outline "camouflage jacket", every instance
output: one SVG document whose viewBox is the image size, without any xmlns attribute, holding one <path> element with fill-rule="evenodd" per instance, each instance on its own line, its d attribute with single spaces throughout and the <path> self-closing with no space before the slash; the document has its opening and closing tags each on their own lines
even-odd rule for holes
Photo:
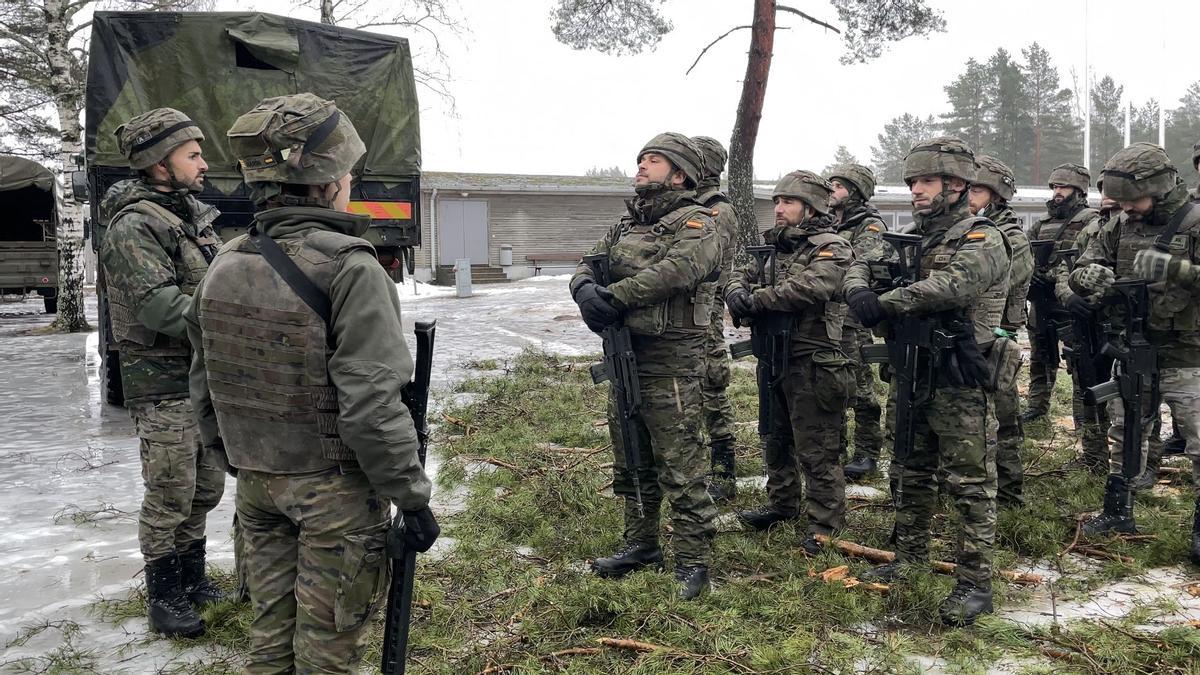
<svg viewBox="0 0 1200 675">
<path fill-rule="evenodd" d="M 1200 241 L 1200 207 L 1196 207 L 1181 225 L 1169 244 L 1171 254 L 1190 260 L 1192 265 L 1190 277 L 1149 284 L 1150 307 L 1148 340 L 1158 348 L 1159 367 L 1200 367 Z M 1182 182 L 1160 202 L 1160 206 L 1148 220 L 1130 221 L 1127 214 L 1122 213 L 1107 222 L 1080 257 L 1075 269 L 1080 270 L 1093 262 L 1114 269 L 1117 279 L 1133 278 L 1133 261 L 1138 251 L 1151 247 L 1164 230 L 1172 215 L 1191 198 Z M 1068 280 L 1068 289 L 1085 297 L 1089 292 L 1077 284 L 1078 274 L 1073 273 Z M 1109 314 L 1115 325 L 1120 323 L 1120 315 Z"/>
<path fill-rule="evenodd" d="M 725 310 L 723 298 L 733 270 L 733 263 L 738 246 L 737 230 L 738 226 L 737 213 L 728 197 L 719 190 L 719 184 L 700 188 L 696 199 L 711 211 L 719 237 L 721 251 L 719 267 L 720 276 L 715 285 L 715 292 L 713 296 L 710 324 L 710 341 L 724 344 L 724 318 Z"/>
<path fill-rule="evenodd" d="M 1007 239 L 1012 252 L 1009 290 L 1001 327 L 1011 332 L 1015 332 L 1027 322 L 1027 299 L 1035 266 L 1029 240 L 1019 220 L 1011 207 L 1006 205 L 1002 210 L 996 210 L 990 205 L 980 211 L 979 215 L 989 218 L 1001 231 Z"/>
<path fill-rule="evenodd" d="M 627 201 L 628 212 L 588 253 L 609 255 L 612 283 L 608 286 L 632 334 L 641 374 L 651 376 L 699 375 L 703 367 L 702 355 L 705 347 L 721 257 L 720 238 L 710 210 L 697 201 L 695 191 L 677 190 Z M 572 289 L 593 276 L 591 269 L 581 262 L 571 282 Z"/>
<path fill-rule="evenodd" d="M 194 289 L 206 272 L 209 261 L 220 242 L 211 225 L 219 212 L 186 193 L 163 193 L 136 179 L 113 184 L 101 204 L 101 222 L 106 224 L 99 256 L 112 331 L 120 357 L 122 384 L 127 404 L 187 397 L 190 352 L 183 315 Z"/>
<path fill-rule="evenodd" d="M 894 251 L 882 238 L 882 234 L 887 228 L 878 211 L 868 203 L 859 202 L 848 206 L 841 215 L 841 219 L 837 226 L 837 234 L 849 242 L 852 246 L 855 259 L 868 260 L 887 259 Z M 861 325 L 847 312 L 845 325 L 854 329 L 862 329 Z"/>
<path fill-rule="evenodd" d="M 426 506 L 432 487 L 417 458 L 418 442 L 411 416 L 400 395 L 413 373 L 413 362 L 405 340 L 396 286 L 381 267 L 370 244 L 360 238 L 370 219 L 320 208 L 288 207 L 258 212 L 256 221 L 331 300 L 332 326 L 328 326 L 284 283 L 243 234 L 223 246 L 213 262 L 213 273 L 203 280 L 186 315 L 189 335 L 197 351 L 191 372 L 191 393 L 204 446 L 225 450 L 232 466 L 282 475 L 335 467 L 342 461 L 356 462 L 376 490 L 406 512 Z"/>
</svg>

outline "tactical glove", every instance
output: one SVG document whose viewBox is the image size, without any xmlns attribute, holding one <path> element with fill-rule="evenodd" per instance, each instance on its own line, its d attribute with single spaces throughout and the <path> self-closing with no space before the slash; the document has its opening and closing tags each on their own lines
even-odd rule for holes
<svg viewBox="0 0 1200 675">
<path fill-rule="evenodd" d="M 978 344 L 974 339 L 967 338 L 958 340 L 955 345 L 955 354 L 958 368 L 965 386 L 972 387 L 981 387 L 990 391 L 994 390 L 993 381 L 993 372 L 988 360 L 983 354 Z"/>
<path fill-rule="evenodd" d="M 618 322 L 621 313 L 612 305 L 613 295 L 608 289 L 595 283 L 587 283 L 578 288 L 575 295 L 575 299 L 580 309 L 583 320 L 591 331 L 598 333 Z"/>
<path fill-rule="evenodd" d="M 430 508 L 427 506 L 420 510 L 414 511 L 404 511 L 397 515 L 387 536 L 387 547 L 389 555 L 394 558 L 399 558 L 409 551 L 424 553 L 430 549 L 440 534 L 440 528 Z"/>
<path fill-rule="evenodd" d="M 729 309 L 731 315 L 735 320 L 756 314 L 756 309 L 753 297 L 749 291 L 742 287 L 738 286 L 730 289 L 726 296 L 726 303 Z"/>
<path fill-rule="evenodd" d="M 862 326 L 869 328 L 873 327 L 886 318 L 886 314 L 879 300 L 879 296 L 870 290 L 863 287 L 852 292 L 846 299 L 852 313 Z"/>
<path fill-rule="evenodd" d="M 1133 264 L 1134 274 L 1152 283 L 1175 279 L 1188 275 L 1192 264 L 1184 259 L 1156 249 L 1146 249 L 1137 252 Z"/>
<path fill-rule="evenodd" d="M 1107 292 L 1115 280 L 1115 273 L 1106 266 L 1096 263 L 1092 263 L 1073 273 L 1080 288 L 1094 295 L 1102 295 Z"/>
<path fill-rule="evenodd" d="M 1035 271 L 1031 279 L 1031 290 L 1040 294 L 1053 293 L 1056 286 L 1056 278 L 1047 272 L 1043 272 Z"/>
<path fill-rule="evenodd" d="M 1074 316 L 1084 319 L 1091 319 L 1094 313 L 1095 307 L 1087 299 L 1077 294 L 1071 294 L 1064 303 L 1064 307 Z"/>
</svg>

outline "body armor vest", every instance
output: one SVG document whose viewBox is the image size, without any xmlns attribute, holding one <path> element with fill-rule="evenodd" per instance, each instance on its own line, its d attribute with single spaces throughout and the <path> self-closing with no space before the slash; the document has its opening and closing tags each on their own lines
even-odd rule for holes
<svg viewBox="0 0 1200 675">
<path fill-rule="evenodd" d="M 836 299 L 793 314 L 791 333 L 793 353 L 809 353 L 816 349 L 839 348 L 849 307 L 841 301 Z M 799 273 L 814 263 L 823 248 L 832 244 L 849 245 L 843 237 L 829 232 L 818 232 L 808 236 L 805 243 L 789 254 L 778 250 L 774 260 L 777 283 L 782 283 L 794 273 Z M 767 279 L 772 278 L 769 267 L 766 271 Z"/>
<path fill-rule="evenodd" d="M 609 251 L 610 265 L 613 281 L 631 277 L 665 258 L 671 247 L 671 240 L 687 220 L 698 215 L 710 216 L 711 211 L 700 204 L 689 204 L 669 212 L 652 224 L 638 223 L 628 217 L 621 220 L 622 235 Z M 625 316 L 625 324 L 633 334 L 654 336 L 662 335 L 667 329 L 706 332 L 711 320 L 711 311 L 720 274 L 719 267 L 693 288 L 681 289 L 665 301 L 657 304 L 633 309 Z"/>
<path fill-rule="evenodd" d="M 172 257 L 176 283 L 183 294 L 191 296 L 209 268 L 209 258 L 204 255 L 206 250 L 211 251 L 221 243 L 211 226 L 217 212 L 209 207 L 198 215 L 194 228 L 198 235 L 192 235 L 182 218 L 169 209 L 148 200 L 140 200 L 124 207 L 110 219 L 114 223 L 126 213 L 135 213 L 167 224 L 176 244 L 176 251 Z M 112 332 L 119 351 L 142 356 L 188 356 L 191 350 L 187 340 L 159 333 L 143 325 L 137 316 L 134 298 L 129 297 L 124 289 L 114 286 L 106 286 Z"/>
<path fill-rule="evenodd" d="M 997 339 L 993 330 L 999 326 L 1006 307 L 1010 274 L 1006 272 L 967 308 L 965 314 L 973 326 L 976 343 L 985 348 Z M 934 272 L 948 267 L 954 256 L 965 242 L 968 234 L 982 224 L 993 225 L 987 218 L 973 217 L 957 221 L 941 238 L 926 236 L 921 266 L 921 279 L 927 278 Z M 1009 261 L 1013 253 L 1005 237 L 1005 244 L 1009 249 Z"/>
<path fill-rule="evenodd" d="M 333 346 L 324 321 L 301 300 L 265 260 L 245 235 L 232 241 L 215 260 L 202 297 L 197 298 L 210 393 L 230 463 L 235 467 L 278 474 L 312 472 L 331 468 L 356 457 L 338 436 L 338 395 L 329 378 L 328 361 Z M 339 258 L 350 250 L 361 249 L 374 253 L 374 248 L 359 238 L 319 229 L 301 237 L 278 239 L 277 243 L 313 283 L 328 296 Z"/>
<path fill-rule="evenodd" d="M 1033 235 L 1030 239 L 1046 240 L 1051 239 L 1056 242 L 1055 250 L 1059 251 L 1069 249 L 1075 246 L 1077 236 L 1087 223 L 1100 215 L 1097 210 L 1089 207 L 1085 207 L 1076 212 L 1071 218 L 1065 221 L 1058 219 L 1045 218 L 1038 221 L 1033 230 Z"/>
<path fill-rule="evenodd" d="M 1149 327 L 1151 331 L 1174 332 L 1194 332 L 1200 329 L 1200 309 L 1192 292 L 1174 280 L 1149 284 L 1150 308 Z M 1117 248 L 1116 275 L 1119 279 L 1136 277 L 1133 268 L 1134 259 L 1138 251 L 1152 247 L 1165 227 L 1148 227 L 1146 223 L 1123 220 L 1118 224 L 1120 237 Z M 1195 264 L 1200 263 L 1200 205 L 1180 225 L 1169 245 L 1171 254 L 1188 260 Z"/>
</svg>

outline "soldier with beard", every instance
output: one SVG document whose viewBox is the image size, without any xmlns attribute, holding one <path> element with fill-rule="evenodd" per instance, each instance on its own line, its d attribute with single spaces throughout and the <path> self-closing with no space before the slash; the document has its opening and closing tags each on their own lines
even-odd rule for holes
<svg viewBox="0 0 1200 675">
<path fill-rule="evenodd" d="M 833 187 L 831 204 L 838 234 L 851 244 L 856 259 L 874 259 L 888 256 L 890 247 L 882 240 L 882 233 L 887 229 L 879 213 L 869 202 L 874 194 L 876 183 L 874 174 L 868 167 L 856 164 L 844 164 L 835 166 L 823 174 Z M 880 423 L 881 407 L 875 391 L 875 375 L 870 365 L 863 362 L 860 350 L 862 346 L 873 344 L 873 336 L 870 330 L 865 329 L 851 316 L 847 316 L 842 334 L 841 349 L 854 363 L 856 388 L 852 404 L 855 426 L 853 455 L 843 468 L 845 478 L 854 482 L 876 471 L 882 443 L 882 435 Z M 848 438 L 844 427 L 841 437 L 841 455 L 845 454 Z"/>
<path fill-rule="evenodd" d="M 971 624 L 979 614 L 992 611 L 991 568 L 996 525 L 994 452 L 988 441 L 990 423 L 988 387 L 991 373 L 984 355 L 996 340 L 1009 289 L 1010 252 L 1005 236 L 987 219 L 970 216 L 967 192 L 977 173 L 973 151 L 955 137 L 940 137 L 919 143 L 904 159 L 904 178 L 912 193 L 914 221 L 922 239 L 921 278 L 914 283 L 877 294 L 873 288 L 870 261 L 857 260 L 846 275 L 845 290 L 851 311 L 866 328 L 900 317 L 929 317 L 957 336 L 951 355 L 935 365 L 933 381 L 919 374 L 915 387 L 932 394 L 914 410 L 915 445 L 894 470 L 897 475 L 895 537 L 897 558 L 866 573 L 860 578 L 887 582 L 903 578 L 909 565 L 926 563 L 933 515 L 937 505 L 939 475 L 960 516 L 955 588 L 938 609 L 943 623 L 955 625 Z M 913 405 L 912 401 L 895 401 L 896 405 Z"/>
<path fill-rule="evenodd" d="M 999 360 L 1000 368 L 997 391 L 994 396 L 996 417 L 998 422 L 996 454 L 997 476 L 997 503 L 1000 508 L 1022 506 L 1023 471 L 1019 452 L 1024 443 L 1024 434 L 1021 426 L 1017 374 L 1021 361 L 1020 351 L 1015 342 L 1017 331 L 1027 322 L 1026 301 L 1034 268 L 1032 250 L 1021 223 L 1007 202 L 1015 193 L 1015 177 L 1008 166 L 991 156 L 979 155 L 976 160 L 979 166 L 976 178 L 969 191 L 969 207 L 974 215 L 989 218 L 1007 238 L 1012 254 L 1010 281 L 1005 310 L 999 326 L 1011 340 L 1002 343 L 1006 351 Z"/>
<path fill-rule="evenodd" d="M 627 202 L 628 213 L 591 249 L 591 254 L 608 254 L 613 281 L 607 287 L 600 284 L 589 266 L 581 263 L 569 286 L 586 325 L 596 333 L 621 322 L 631 333 L 641 391 L 641 413 L 633 422 L 642 446 L 642 466 L 627 467 L 615 403 L 609 402 L 609 426 L 614 448 L 614 492 L 624 502 L 624 545 L 614 554 L 594 560 L 592 568 L 601 577 L 619 577 L 644 567 L 662 565 L 663 556 L 659 543 L 661 501 L 665 498 L 670 506 L 675 555 L 675 574 L 683 599 L 695 599 L 708 585 L 716 509 L 705 485 L 709 462 L 700 431 L 703 397 L 701 386 L 706 368 L 711 302 L 697 292 L 705 282 L 715 282 L 719 278 L 720 236 L 708 209 L 699 200 L 695 188 L 701 179 L 704 165 L 701 150 L 686 136 L 668 131 L 653 138 L 638 154 L 638 171 L 634 180 L 636 198 Z M 643 503 L 636 501 L 632 472 L 638 473 Z"/>
<path fill-rule="evenodd" d="M 768 504 L 763 508 L 738 513 L 739 520 L 756 530 L 766 530 L 776 523 L 798 517 L 802 493 L 808 522 L 804 550 L 813 555 L 822 549 L 814 535 L 832 536 L 845 525 L 845 487 L 840 458 L 840 435 L 847 405 L 854 386 L 851 361 L 840 350 L 846 306 L 840 300 L 844 273 L 854 259 L 852 246 L 836 233 L 830 214 L 829 198 L 833 188 L 828 181 L 809 171 L 794 171 L 781 178 L 773 192 L 775 226 L 763 234 L 765 242 L 776 250 L 766 279 L 759 279 L 757 265 L 751 261 L 730 284 L 725 299 L 735 320 L 753 321 L 769 312 L 790 313 L 790 340 L 787 368 L 780 381 L 771 388 L 771 427 L 763 437 L 763 451 L 767 474 Z M 772 376 L 760 365 L 758 378 Z"/>
<path fill-rule="evenodd" d="M 1086 251 L 1068 280 L 1071 290 L 1078 294 L 1067 299 L 1072 304 L 1089 304 L 1087 299 L 1102 298 L 1115 280 L 1131 278 L 1149 281 L 1149 312 L 1146 337 L 1157 350 L 1160 397 L 1168 406 L 1186 441 L 1186 452 L 1193 460 L 1193 479 L 1200 488 L 1200 207 L 1193 205 L 1171 233 L 1169 229 L 1173 217 L 1187 207 L 1191 196 L 1165 152 L 1157 145 L 1137 142 L 1115 154 L 1102 169 L 1104 194 L 1119 202 L 1123 213 L 1107 223 Z M 1131 492 L 1123 474 L 1122 439 L 1128 425 L 1140 422 L 1126 419 L 1120 398 L 1109 401 L 1111 453 L 1103 512 L 1083 525 L 1083 533 L 1092 536 L 1116 532 L 1135 532 Z M 1191 561 L 1200 565 L 1200 500 L 1198 496 L 1191 543 Z M 1151 424 L 1145 422 L 1143 432 L 1149 436 Z M 1156 249 L 1158 243 L 1166 244 L 1167 252 Z M 1155 405 L 1148 391 L 1143 394 Z"/>
</svg>

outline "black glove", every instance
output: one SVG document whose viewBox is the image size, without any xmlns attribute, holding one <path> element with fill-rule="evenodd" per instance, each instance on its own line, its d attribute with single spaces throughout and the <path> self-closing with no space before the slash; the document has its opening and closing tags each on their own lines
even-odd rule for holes
<svg viewBox="0 0 1200 675">
<path fill-rule="evenodd" d="M 729 309 L 731 315 L 735 320 L 741 318 L 751 316 L 756 313 L 755 305 L 752 294 L 746 289 L 739 286 L 731 289 L 726 296 L 726 303 Z"/>
<path fill-rule="evenodd" d="M 409 551 L 424 553 L 430 549 L 440 534 L 440 528 L 429 506 L 417 511 L 406 511 L 397 515 L 387 536 L 387 547 L 389 555 L 394 558 L 399 558 Z"/>
<path fill-rule="evenodd" d="M 872 328 L 886 318 L 886 314 L 880 302 L 877 294 L 867 288 L 861 288 L 852 292 L 847 298 L 847 302 L 854 316 L 865 328 Z"/>
<path fill-rule="evenodd" d="M 620 319 L 620 313 L 617 308 L 613 306 L 613 294 L 606 288 L 595 283 L 587 283 L 578 288 L 575 294 L 575 299 L 580 309 L 582 317 L 590 330 L 597 333 L 615 324 Z"/>
<path fill-rule="evenodd" d="M 1064 303 L 1065 308 L 1073 315 L 1080 318 L 1087 319 L 1092 318 L 1095 310 L 1095 307 L 1083 297 L 1077 294 L 1071 294 Z"/>
<path fill-rule="evenodd" d="M 967 338 L 958 340 L 955 345 L 955 355 L 958 368 L 965 386 L 976 387 L 982 387 L 990 391 L 994 389 L 993 384 L 993 373 L 987 358 L 983 354 L 979 346 L 974 339 Z"/>
<path fill-rule="evenodd" d="M 1056 279 L 1048 273 L 1035 271 L 1031 279 L 1031 289 L 1043 293 L 1053 293 L 1057 283 Z"/>
</svg>

